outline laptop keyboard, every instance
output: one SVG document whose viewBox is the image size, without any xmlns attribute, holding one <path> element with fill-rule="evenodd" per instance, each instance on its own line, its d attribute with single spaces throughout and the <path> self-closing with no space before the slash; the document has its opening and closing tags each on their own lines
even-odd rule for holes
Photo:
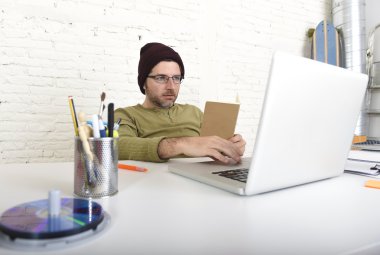
<svg viewBox="0 0 380 255">
<path fill-rule="evenodd" d="M 248 168 L 241 168 L 239 169 L 234 169 L 222 171 L 215 172 L 211 172 L 214 174 L 231 179 L 245 183 L 246 183 L 248 174 Z"/>
<path fill-rule="evenodd" d="M 378 140 L 368 140 L 366 142 L 358 143 L 353 144 L 355 145 L 380 145 L 380 141 Z"/>
</svg>

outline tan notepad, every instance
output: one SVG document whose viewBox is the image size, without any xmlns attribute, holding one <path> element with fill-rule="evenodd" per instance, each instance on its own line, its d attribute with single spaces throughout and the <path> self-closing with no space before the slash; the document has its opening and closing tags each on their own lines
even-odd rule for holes
<svg viewBox="0 0 380 255">
<path fill-rule="evenodd" d="M 201 136 L 207 136 L 216 135 L 221 137 L 227 139 L 231 138 L 234 134 L 236 124 L 240 106 L 240 104 L 229 103 L 213 102 L 207 101 L 205 105 L 203 120 L 200 133 Z"/>
</svg>

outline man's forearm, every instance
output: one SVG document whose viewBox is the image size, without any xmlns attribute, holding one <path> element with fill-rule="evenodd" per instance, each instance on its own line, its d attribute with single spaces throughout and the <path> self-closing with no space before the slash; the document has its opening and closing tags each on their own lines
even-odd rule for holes
<svg viewBox="0 0 380 255">
<path fill-rule="evenodd" d="M 181 148 L 181 144 L 185 138 L 181 137 L 182 138 L 166 138 L 160 141 L 159 145 L 158 146 L 158 156 L 162 159 L 168 159 L 179 155 L 183 153 L 180 148 Z"/>
<path fill-rule="evenodd" d="M 210 157 L 216 160 L 220 161 L 224 163 L 229 163 L 229 158 L 231 158 L 236 162 L 240 162 L 242 150 L 239 145 L 227 140 L 217 136 L 209 136 L 205 137 L 188 137 L 170 138 L 166 138 L 162 139 L 158 145 L 157 152 L 158 156 L 163 160 L 166 160 L 177 156 L 182 155 L 189 157 Z"/>
</svg>

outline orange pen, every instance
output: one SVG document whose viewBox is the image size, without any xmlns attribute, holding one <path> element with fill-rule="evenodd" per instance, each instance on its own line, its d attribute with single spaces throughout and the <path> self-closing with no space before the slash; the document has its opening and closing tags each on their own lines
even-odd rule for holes
<svg viewBox="0 0 380 255">
<path fill-rule="evenodd" d="M 119 163 L 118 166 L 119 169 L 130 170 L 132 171 L 145 172 L 149 170 L 147 168 L 131 165 L 123 164 Z"/>
</svg>

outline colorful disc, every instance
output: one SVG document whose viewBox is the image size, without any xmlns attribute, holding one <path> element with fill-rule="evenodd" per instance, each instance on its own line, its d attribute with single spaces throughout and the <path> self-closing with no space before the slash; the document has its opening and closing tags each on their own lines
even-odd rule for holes
<svg viewBox="0 0 380 255">
<path fill-rule="evenodd" d="M 30 239 L 46 239 L 66 237 L 81 233 L 90 229 L 95 229 L 104 220 L 104 213 L 100 204 L 90 200 L 73 198 L 61 198 L 61 208 L 59 216 L 53 217 L 49 217 L 48 208 L 48 199 L 25 203 L 9 209 L 2 214 L 0 218 L 0 230 L 12 240 L 17 238 Z"/>
</svg>

